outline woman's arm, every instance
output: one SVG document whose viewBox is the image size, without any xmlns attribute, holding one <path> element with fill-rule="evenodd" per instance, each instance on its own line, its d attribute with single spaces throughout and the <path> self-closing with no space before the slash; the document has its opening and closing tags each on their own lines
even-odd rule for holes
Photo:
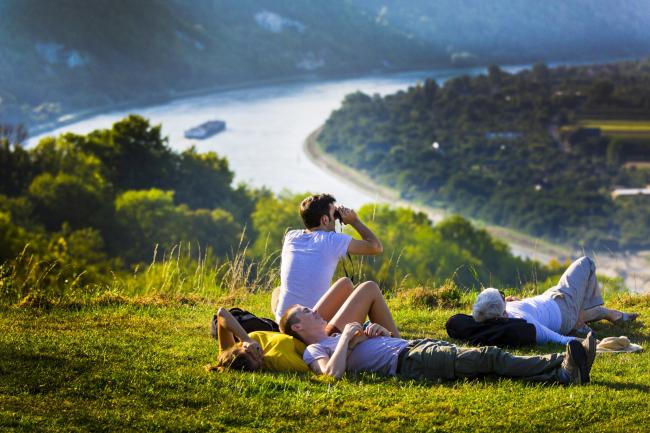
<svg viewBox="0 0 650 433">
<path fill-rule="evenodd" d="M 218 333 L 219 347 L 220 351 L 228 349 L 236 344 L 235 337 L 241 341 L 246 341 L 250 343 L 254 342 L 243 328 L 227 309 L 220 307 L 217 313 L 218 319 Z"/>
</svg>

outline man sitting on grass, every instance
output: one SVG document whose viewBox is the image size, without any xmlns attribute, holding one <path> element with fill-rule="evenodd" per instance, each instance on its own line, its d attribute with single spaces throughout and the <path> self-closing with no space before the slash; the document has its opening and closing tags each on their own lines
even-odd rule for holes
<svg viewBox="0 0 650 433">
<path fill-rule="evenodd" d="M 493 375 L 531 381 L 550 382 L 565 384 L 584 384 L 590 381 L 589 375 L 596 351 L 596 342 L 591 332 L 584 341 L 573 340 L 567 343 L 565 353 L 533 356 L 515 356 L 496 347 L 462 348 L 444 341 L 429 339 L 411 341 L 392 337 L 389 331 L 377 324 L 371 324 L 364 329 L 358 322 L 348 323 L 340 334 L 328 335 L 327 324 L 313 309 L 296 304 L 287 310 L 280 322 L 281 331 L 302 341 L 307 345 L 302 358 L 313 372 L 339 378 L 347 371 L 367 371 L 389 376 L 397 376 L 408 379 L 448 380 Z"/>
<path fill-rule="evenodd" d="M 383 246 L 377 237 L 359 218 L 354 210 L 337 205 L 334 197 L 328 194 L 319 194 L 307 197 L 300 204 L 300 215 L 306 229 L 289 231 L 284 238 L 281 259 L 281 286 L 274 291 L 271 307 L 278 321 L 291 305 L 302 304 L 319 310 L 320 314 L 327 319 L 331 319 L 338 310 L 331 305 L 342 304 L 355 288 L 350 278 L 341 278 L 331 285 L 331 281 L 339 261 L 347 255 L 377 255 L 383 251 Z M 336 232 L 336 219 L 353 227 L 362 239 L 353 239 L 350 235 Z M 329 305 L 315 304 L 326 295 L 334 302 Z"/>
</svg>

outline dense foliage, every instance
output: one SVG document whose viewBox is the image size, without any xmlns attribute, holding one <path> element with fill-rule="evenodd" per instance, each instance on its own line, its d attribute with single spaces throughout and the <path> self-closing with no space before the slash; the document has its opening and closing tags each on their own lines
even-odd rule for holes
<svg viewBox="0 0 650 433">
<path fill-rule="evenodd" d="M 302 228 L 297 204 L 308 194 L 275 193 L 232 186 L 233 174 L 226 159 L 212 153 L 199 153 L 192 147 L 180 153 L 171 150 L 159 127 L 134 114 L 107 128 L 82 135 L 69 133 L 44 139 L 28 150 L 20 144 L 24 137 L 23 131 L 4 127 L 0 136 L 0 169 L 3 174 L 0 184 L 0 299 L 17 302 L 31 294 L 48 296 L 128 288 L 128 292 L 139 292 L 134 287 L 157 287 L 157 291 L 189 290 L 194 293 L 213 293 L 216 287 L 240 287 L 269 288 L 277 284 L 279 254 L 285 230 Z M 383 239 L 385 254 L 369 259 L 355 261 L 354 272 L 358 279 L 377 279 L 387 291 L 451 279 L 466 288 L 492 284 L 520 287 L 534 279 L 542 280 L 553 270 L 513 257 L 507 246 L 457 216 L 433 226 L 425 215 L 410 210 L 368 205 L 359 210 L 359 215 Z"/>
<path fill-rule="evenodd" d="M 392 208 L 386 205 L 367 204 L 358 210 L 358 215 L 381 240 L 385 251 L 379 256 L 362 258 L 354 257 L 346 265 L 347 271 L 359 281 L 370 279 L 378 281 L 383 288 L 390 291 L 403 287 L 412 287 L 419 284 L 438 284 L 450 278 L 465 289 L 491 285 L 505 285 L 511 287 L 521 287 L 527 283 L 545 279 L 558 270 L 542 266 L 538 263 L 514 257 L 506 244 L 491 237 L 485 230 L 476 228 L 460 216 L 453 216 L 433 226 L 425 214 L 402 208 Z M 288 228 L 301 228 L 301 223 L 296 210 L 305 194 L 283 194 L 278 197 L 268 196 L 261 198 L 252 217 L 257 237 L 252 249 L 257 255 L 272 251 L 281 244 L 283 235 Z M 344 226 L 344 231 L 354 236 L 358 236 L 352 228 Z"/>
<path fill-rule="evenodd" d="M 52 268 L 43 274 L 59 279 L 74 280 L 78 274 L 90 282 L 110 278 L 109 269 L 119 270 L 122 266 L 151 261 L 155 250 L 159 245 L 161 256 L 181 242 L 189 242 L 195 246 L 199 244 L 218 256 L 225 256 L 238 243 L 254 205 L 254 197 L 245 187 L 231 188 L 233 176 L 226 160 L 213 153 L 200 154 L 191 148 L 179 154 L 172 151 L 160 133 L 160 126 L 152 126 L 146 119 L 133 115 L 116 123 L 109 129 L 94 131 L 86 135 L 67 134 L 43 139 L 32 149 L 22 148 L 20 131 L 4 128 L 0 141 L 0 170 L 4 174 L 0 183 L 0 263 L 23 255 L 34 255 L 37 262 L 47 263 Z"/>
<path fill-rule="evenodd" d="M 330 116 L 319 139 L 321 146 L 341 161 L 368 173 L 374 178 L 401 191 L 403 196 L 431 203 L 442 201 L 455 211 L 552 239 L 600 249 L 637 249 L 650 247 L 650 201 L 646 195 L 612 198 L 611 193 L 616 187 L 644 187 L 650 183 L 650 171 L 643 168 L 650 159 L 650 61 L 640 61 L 598 66 L 550 69 L 541 64 L 515 74 L 509 74 L 494 66 L 489 68 L 489 73 L 472 78 L 465 76 L 450 80 L 441 86 L 432 80 L 385 97 L 357 93 L 346 96 L 342 107 Z"/>
</svg>

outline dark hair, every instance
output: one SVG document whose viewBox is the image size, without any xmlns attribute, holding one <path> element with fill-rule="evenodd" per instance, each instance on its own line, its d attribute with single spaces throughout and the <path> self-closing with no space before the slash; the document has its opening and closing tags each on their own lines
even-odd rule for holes
<svg viewBox="0 0 650 433">
<path fill-rule="evenodd" d="M 321 217 L 325 215 L 329 216 L 329 212 L 330 204 L 336 201 L 334 197 L 328 194 L 318 194 L 307 197 L 300 203 L 300 214 L 306 228 L 310 229 L 319 226 Z"/>
<path fill-rule="evenodd" d="M 217 359 L 216 370 L 222 371 L 229 369 L 247 371 L 255 371 L 256 369 L 251 361 L 250 355 L 248 355 L 241 345 L 241 343 L 239 343 L 221 352 Z"/>
<path fill-rule="evenodd" d="M 289 307 L 285 312 L 281 318 L 279 324 L 280 331 L 283 333 L 291 336 L 306 344 L 305 342 L 297 332 L 292 329 L 293 325 L 299 322 L 297 315 L 299 305 L 296 304 Z"/>
</svg>

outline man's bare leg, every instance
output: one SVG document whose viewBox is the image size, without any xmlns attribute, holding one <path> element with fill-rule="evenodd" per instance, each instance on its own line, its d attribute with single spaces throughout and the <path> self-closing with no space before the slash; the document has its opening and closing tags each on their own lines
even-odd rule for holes
<svg viewBox="0 0 650 433">
<path fill-rule="evenodd" d="M 381 325 L 392 333 L 393 337 L 399 337 L 399 332 L 379 287 L 375 282 L 370 281 L 360 284 L 348 298 L 343 305 L 332 319 L 327 322 L 342 330 L 347 323 L 356 322 L 363 323 L 367 315 L 371 321 Z"/>
<path fill-rule="evenodd" d="M 633 313 L 626 313 L 616 310 L 607 308 L 603 306 L 599 306 L 586 310 L 582 311 L 581 318 L 586 322 L 597 321 L 605 319 L 611 322 L 615 322 L 622 319 L 623 322 L 627 321 L 631 321 L 636 320 L 637 314 Z"/>
<path fill-rule="evenodd" d="M 329 322 L 332 319 L 354 290 L 354 286 L 351 280 L 347 277 L 343 277 L 336 281 L 325 294 L 324 294 L 313 308 L 313 309 L 317 311 L 322 318 Z"/>
</svg>

